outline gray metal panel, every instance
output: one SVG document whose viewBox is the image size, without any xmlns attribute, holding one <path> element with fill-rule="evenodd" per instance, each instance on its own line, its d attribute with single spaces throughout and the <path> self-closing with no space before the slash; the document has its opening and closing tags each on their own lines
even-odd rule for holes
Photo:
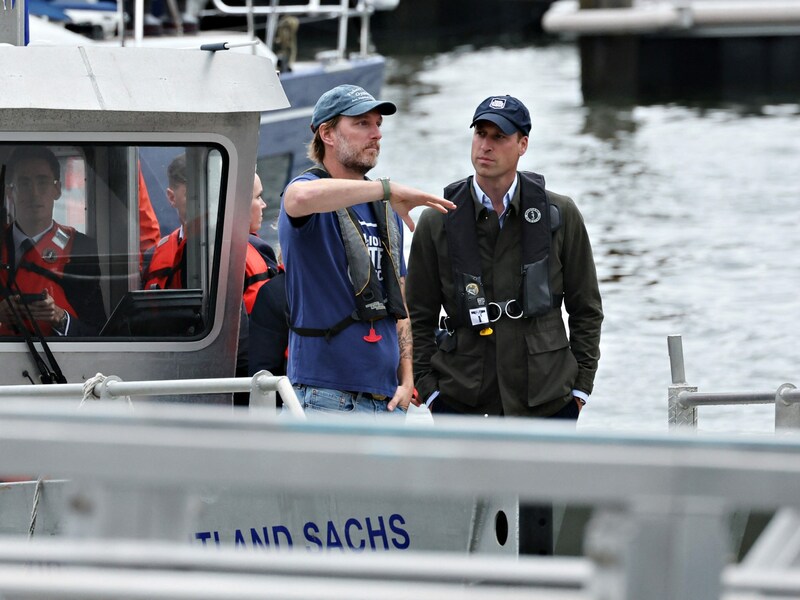
<svg viewBox="0 0 800 600">
<path fill-rule="evenodd" d="M 217 485 L 274 485 L 288 491 L 313 492 L 323 487 L 335 492 L 396 491 L 411 494 L 500 496 L 518 494 L 529 501 L 550 500 L 622 506 L 657 497 L 703 501 L 705 506 L 746 506 L 766 508 L 797 505 L 800 499 L 800 441 L 794 437 L 706 435 L 611 432 L 577 432 L 569 426 L 523 419 L 438 418 L 435 427 L 419 427 L 357 419 L 301 422 L 236 414 L 218 407 L 193 406 L 190 411 L 178 406 L 139 404 L 132 414 L 108 404 L 77 412 L 59 403 L 4 400 L 0 405 L 0 472 L 47 473 L 71 477 L 92 476 L 102 480 L 190 485 L 207 482 L 211 473 Z"/>
<path fill-rule="evenodd" d="M 204 113 L 260 112 L 288 107 L 288 102 L 270 60 L 262 57 L 218 52 L 140 48 L 71 47 L 1 47 L 0 52 L 0 106 L 4 108 Z"/>
</svg>

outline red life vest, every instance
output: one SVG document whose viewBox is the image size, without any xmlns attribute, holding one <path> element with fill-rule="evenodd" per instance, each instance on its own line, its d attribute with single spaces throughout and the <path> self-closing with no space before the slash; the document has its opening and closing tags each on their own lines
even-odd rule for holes
<svg viewBox="0 0 800 600">
<path fill-rule="evenodd" d="M 34 245 L 25 252 L 15 269 L 11 264 L 9 247 L 13 242 L 13 235 L 8 227 L 4 233 L 5 242 L 0 250 L 0 263 L 10 265 L 10 270 L 0 269 L 0 289 L 9 289 L 9 275 L 13 278 L 14 286 L 10 289 L 10 293 L 40 293 L 46 289 L 56 305 L 67 311 L 73 319 L 79 317 L 68 301 L 62 285 L 65 267 L 70 261 L 71 252 L 75 236 L 75 228 L 53 222 L 51 229 Z M 19 335 L 13 323 L 1 323 L 0 328 L 0 335 Z M 38 325 L 43 335 L 52 335 L 53 329 L 51 323 L 39 321 Z M 29 331 L 34 332 L 30 323 L 26 318 L 25 325 Z"/>
<path fill-rule="evenodd" d="M 186 238 L 179 240 L 180 229 L 177 229 L 167 236 L 161 239 L 155 248 L 147 270 L 143 277 L 144 283 L 144 289 L 179 289 L 183 288 L 182 279 L 182 260 L 186 245 Z"/>
<path fill-rule="evenodd" d="M 262 286 L 279 272 L 283 270 L 280 266 L 276 269 L 269 266 L 262 255 L 252 244 L 248 243 L 246 257 L 246 268 L 243 294 L 243 298 L 247 314 L 251 313 L 259 291 Z"/>
</svg>

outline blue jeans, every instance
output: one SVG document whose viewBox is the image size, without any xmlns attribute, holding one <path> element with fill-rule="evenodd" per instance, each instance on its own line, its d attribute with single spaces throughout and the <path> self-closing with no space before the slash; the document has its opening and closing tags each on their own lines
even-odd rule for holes
<svg viewBox="0 0 800 600">
<path fill-rule="evenodd" d="M 331 415 L 356 414 L 377 416 L 378 415 L 391 415 L 395 414 L 404 417 L 406 412 L 398 408 L 391 412 L 386 409 L 391 398 L 380 400 L 373 398 L 371 394 L 360 392 L 353 392 L 310 386 L 302 384 L 294 384 L 294 390 L 305 412 L 310 415 Z"/>
</svg>

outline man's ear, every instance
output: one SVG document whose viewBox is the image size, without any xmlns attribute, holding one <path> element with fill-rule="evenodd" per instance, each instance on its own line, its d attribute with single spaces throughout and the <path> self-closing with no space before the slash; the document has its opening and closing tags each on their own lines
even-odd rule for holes
<svg viewBox="0 0 800 600">
<path fill-rule="evenodd" d="M 320 126 L 319 130 L 320 138 L 326 145 L 333 145 L 333 128 L 326 123 L 325 123 Z"/>
<path fill-rule="evenodd" d="M 173 189 L 169 187 L 166 190 L 166 195 L 169 202 L 172 207 L 175 208 L 175 193 Z"/>
<path fill-rule="evenodd" d="M 526 152 L 528 147 L 528 136 L 524 136 L 520 139 L 519 144 L 519 157 L 523 156 Z"/>
<path fill-rule="evenodd" d="M 56 195 L 54 199 L 54 200 L 58 200 L 61 197 L 62 193 L 62 184 L 60 180 L 59 180 L 55 182 L 56 191 Z"/>
</svg>

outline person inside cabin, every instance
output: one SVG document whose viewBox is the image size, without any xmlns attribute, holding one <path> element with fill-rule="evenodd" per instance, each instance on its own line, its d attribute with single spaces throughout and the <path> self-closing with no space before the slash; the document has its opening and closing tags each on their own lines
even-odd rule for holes
<svg viewBox="0 0 800 600">
<path fill-rule="evenodd" d="M 167 200 L 177 213 L 180 226 L 168 235 L 160 239 L 156 245 L 151 247 L 144 252 L 142 271 L 143 289 L 186 289 L 186 258 L 185 254 L 187 227 L 186 223 L 187 191 L 186 155 L 182 153 L 175 157 L 167 167 L 168 185 L 166 192 Z"/>
<path fill-rule="evenodd" d="M 518 170 L 518 163 L 527 150 L 531 124 L 529 111 L 521 101 L 511 96 L 491 96 L 479 104 L 473 115 L 471 157 L 475 174 L 446 186 L 443 194 L 458 207 L 446 215 L 425 209 L 418 221 L 409 256 L 407 294 L 413 334 L 415 382 L 420 396 L 435 414 L 500 415 L 576 421 L 593 388 L 600 353 L 599 346 L 603 311 L 592 250 L 581 213 L 571 199 L 546 189 L 542 175 Z M 520 522 L 537 522 L 536 511 L 520 507 Z M 532 529 L 521 528 L 521 552 L 526 552 L 526 536 Z M 564 328 L 562 305 L 568 314 L 569 336 Z"/>
<path fill-rule="evenodd" d="M 18 146 L 7 162 L 7 196 L 14 219 L 10 225 L 3 226 L 0 256 L 0 336 L 20 336 L 23 327 L 32 334 L 40 333 L 46 336 L 89 336 L 97 334 L 106 319 L 100 285 L 100 268 L 95 241 L 71 227 L 52 220 L 54 207 L 62 192 L 60 162 L 47 146 Z"/>
<path fill-rule="evenodd" d="M 412 401 L 413 387 L 410 329 L 403 293 L 405 267 L 401 218 L 413 230 L 409 211 L 416 206 L 428 206 L 444 212 L 455 205 L 444 199 L 386 179 L 372 181 L 364 177 L 377 163 L 382 135 L 381 128 L 384 116 L 397 112 L 392 102 L 379 101 L 357 85 L 340 85 L 322 94 L 312 113 L 309 157 L 318 165 L 294 178 L 284 190 L 278 230 L 286 271 L 286 289 L 290 330 L 287 373 L 306 412 L 326 413 L 403 414 Z"/>
</svg>

